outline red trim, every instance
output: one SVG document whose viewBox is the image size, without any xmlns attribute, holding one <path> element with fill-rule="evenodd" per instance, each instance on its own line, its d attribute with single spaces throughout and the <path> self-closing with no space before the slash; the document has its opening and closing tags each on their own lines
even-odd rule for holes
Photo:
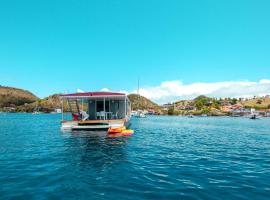
<svg viewBox="0 0 270 200">
<path fill-rule="evenodd" d="M 62 97 L 98 97 L 102 96 L 100 97 L 105 96 L 125 96 L 125 94 L 124 93 L 108 92 L 86 92 L 84 93 L 75 93 L 69 94 L 59 95 Z"/>
</svg>

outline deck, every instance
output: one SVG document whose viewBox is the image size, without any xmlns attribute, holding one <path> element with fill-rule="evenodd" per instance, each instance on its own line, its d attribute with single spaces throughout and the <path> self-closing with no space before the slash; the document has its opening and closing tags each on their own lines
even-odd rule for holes
<svg viewBox="0 0 270 200">
<path fill-rule="evenodd" d="M 109 123 L 107 124 L 112 123 L 122 123 L 126 120 L 124 119 L 120 119 L 116 120 L 90 120 L 82 121 L 78 121 L 78 125 L 87 125 L 96 124 L 100 124 Z"/>
</svg>

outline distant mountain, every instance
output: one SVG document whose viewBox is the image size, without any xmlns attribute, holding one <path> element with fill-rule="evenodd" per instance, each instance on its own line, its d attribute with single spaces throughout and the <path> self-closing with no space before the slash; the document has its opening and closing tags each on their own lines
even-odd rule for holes
<svg viewBox="0 0 270 200">
<path fill-rule="evenodd" d="M 157 104 L 146 98 L 142 96 L 140 96 L 136 94 L 132 94 L 128 95 L 128 96 L 131 102 L 132 109 L 135 110 L 142 109 L 140 110 L 148 109 L 152 109 L 158 112 L 162 111 L 161 110 L 161 107 Z"/>
<path fill-rule="evenodd" d="M 35 95 L 28 91 L 16 88 L 0 86 L 0 108 L 7 107 L 13 107 L 20 106 L 26 104 L 32 103 L 38 100 L 38 96 L 37 98 Z"/>
</svg>

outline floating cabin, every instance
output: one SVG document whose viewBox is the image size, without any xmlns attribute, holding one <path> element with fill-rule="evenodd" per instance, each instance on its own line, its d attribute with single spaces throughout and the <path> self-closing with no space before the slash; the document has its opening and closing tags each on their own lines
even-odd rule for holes
<svg viewBox="0 0 270 200">
<path fill-rule="evenodd" d="M 122 93 L 106 92 L 87 92 L 85 93 L 79 93 L 67 94 L 61 95 L 62 107 L 62 130 L 107 130 L 110 128 L 116 128 L 124 126 L 128 127 L 131 115 L 131 104 L 129 99 L 126 94 Z M 72 118 L 71 120 L 64 120 L 64 104 L 68 103 Z"/>
</svg>

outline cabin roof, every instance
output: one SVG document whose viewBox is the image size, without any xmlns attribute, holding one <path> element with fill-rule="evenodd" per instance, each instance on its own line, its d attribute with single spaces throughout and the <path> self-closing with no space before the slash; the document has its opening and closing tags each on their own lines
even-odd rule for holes
<svg viewBox="0 0 270 200">
<path fill-rule="evenodd" d="M 127 95 L 125 93 L 109 92 L 85 92 L 83 93 L 78 93 L 64 94 L 60 96 L 62 97 L 123 97 Z"/>
</svg>

